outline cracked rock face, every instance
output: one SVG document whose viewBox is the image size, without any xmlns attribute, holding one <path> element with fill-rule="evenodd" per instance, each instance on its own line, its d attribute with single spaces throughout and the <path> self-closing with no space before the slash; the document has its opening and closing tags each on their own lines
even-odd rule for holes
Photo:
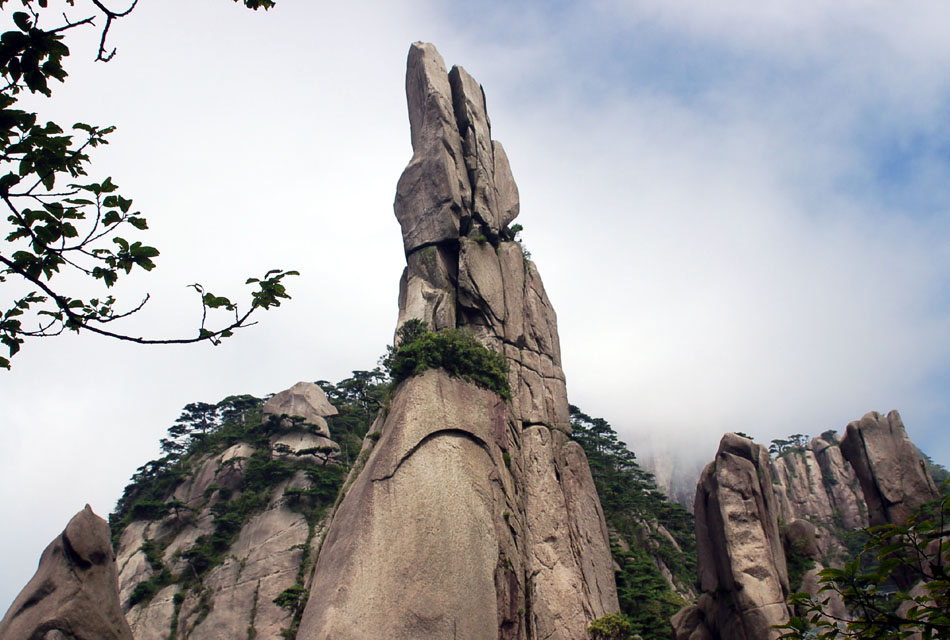
<svg viewBox="0 0 950 640">
<path fill-rule="evenodd" d="M 415 317 L 436 330 L 452 327 L 469 328 L 482 343 L 508 357 L 512 402 L 436 368 L 406 380 L 395 391 L 387 414 L 380 416 L 359 457 L 366 463 L 351 472 L 318 558 L 298 637 L 312 639 L 414 638 L 529 639 L 573 640 L 584 637 L 592 620 L 619 609 L 604 517 L 583 450 L 568 438 L 570 423 L 555 315 L 534 264 L 529 261 L 507 227 L 518 213 L 518 195 L 502 145 L 492 140 L 483 91 L 476 81 L 459 66 L 448 71 L 433 45 L 417 43 L 410 48 L 406 85 L 414 156 L 398 182 L 395 211 L 402 228 L 407 265 L 400 284 L 399 325 Z"/>
<path fill-rule="evenodd" d="M 892 411 L 885 416 L 875 412 L 869 412 L 859 420 L 849 424 L 841 444 L 841 451 L 854 468 L 867 501 L 868 517 L 871 525 L 903 524 L 915 509 L 925 502 L 938 498 L 939 494 L 916 449 L 909 439 L 898 411 Z"/>
<path fill-rule="evenodd" d="M 119 601 L 116 570 L 108 524 L 93 513 L 88 505 L 71 519 L 66 528 L 43 552 L 37 572 L 13 603 L 0 624 L 0 638 L 8 640 L 132 640 L 132 634 L 122 612 Z"/>
<path fill-rule="evenodd" d="M 397 186 L 394 210 L 402 229 L 407 265 L 400 284 L 399 325 L 412 318 L 424 320 L 432 330 L 461 326 L 472 330 L 485 345 L 505 354 L 509 360 L 511 389 L 516 396 L 513 412 L 521 423 L 546 425 L 570 433 L 570 422 L 555 314 L 535 265 L 528 259 L 508 228 L 519 212 L 519 196 L 503 146 L 492 138 L 483 88 L 460 66 L 449 71 L 433 45 L 416 42 L 409 51 L 406 85 L 413 155 Z"/>
<path fill-rule="evenodd" d="M 697 487 L 694 511 L 696 517 L 698 574 L 703 595 L 698 604 L 685 608 L 673 620 L 676 639 L 707 637 L 725 640 L 761 640 L 777 638 L 779 633 L 769 627 L 787 622 L 790 613 L 785 603 L 789 588 L 784 550 L 778 526 L 778 511 L 772 488 L 769 455 L 765 448 L 735 434 L 727 434 L 722 438 L 715 461 L 706 466 Z"/>
<path fill-rule="evenodd" d="M 865 527 L 868 523 L 864 506 L 864 496 L 853 468 L 843 457 L 837 436 L 823 435 L 811 440 L 803 449 L 777 457 L 771 461 L 772 469 L 773 492 L 779 507 L 778 513 L 781 520 L 788 524 L 797 519 L 807 519 L 817 526 L 816 534 L 817 544 L 822 556 L 837 565 L 851 558 L 840 532 L 840 526 L 849 529 Z"/>
<path fill-rule="evenodd" d="M 698 484 L 695 502 L 698 572 L 703 593 L 696 604 L 684 608 L 672 619 L 675 640 L 747 640 L 778 637 L 769 626 L 784 623 L 790 615 L 784 601 L 789 589 L 786 560 L 778 529 L 779 520 L 786 522 L 786 549 L 796 545 L 816 562 L 802 577 L 801 591 L 819 595 L 818 575 L 822 559 L 830 557 L 832 566 L 851 558 L 841 555 L 843 543 L 833 537 L 840 526 L 848 528 L 903 522 L 916 507 L 939 496 L 933 482 L 895 411 L 884 417 L 874 411 L 847 426 L 846 435 L 839 443 L 836 435 L 826 433 L 802 447 L 771 460 L 763 447 L 734 434 L 724 435 L 715 461 L 706 467 Z M 847 614 L 843 603 L 837 595 L 821 592 L 820 597 L 829 599 L 825 611 L 841 619 Z M 896 574 L 897 583 L 908 590 L 913 584 L 911 576 Z"/>
<path fill-rule="evenodd" d="M 276 483 L 266 497 L 266 505 L 243 523 L 220 562 L 202 577 L 201 589 L 183 588 L 179 581 L 161 588 L 152 597 L 132 605 L 131 597 L 138 585 L 157 575 L 161 569 L 147 555 L 146 546 L 159 547 L 161 565 L 177 577 L 191 570 L 183 555 L 215 531 L 215 509 L 243 487 L 250 457 L 266 453 L 271 460 L 286 458 L 319 467 L 331 460 L 340 447 L 330 438 L 324 417 L 338 413 L 318 386 L 304 381 L 273 396 L 263 408 L 266 415 L 303 417 L 303 424 L 287 425 L 259 446 L 240 441 L 223 450 L 197 458 L 190 471 L 175 488 L 169 498 L 181 501 L 188 509 L 179 517 L 173 513 L 156 520 L 134 520 L 121 533 L 116 554 L 120 600 L 135 640 L 165 640 L 171 636 L 196 640 L 227 638 L 281 638 L 284 631 L 292 626 L 294 613 L 274 602 L 275 598 L 300 580 L 303 587 L 309 587 L 310 572 L 304 572 L 303 565 L 309 566 L 316 558 L 310 542 L 322 526 L 318 523 L 312 532 L 304 516 L 288 504 L 287 492 L 312 486 L 304 470 L 299 469 L 289 478 Z M 300 456 L 302 450 L 314 451 Z"/>
</svg>

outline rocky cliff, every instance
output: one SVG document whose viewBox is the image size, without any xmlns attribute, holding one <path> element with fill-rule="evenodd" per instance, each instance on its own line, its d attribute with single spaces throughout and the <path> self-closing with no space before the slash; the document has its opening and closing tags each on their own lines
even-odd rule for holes
<svg viewBox="0 0 950 640">
<path fill-rule="evenodd" d="M 870 523 L 874 525 L 903 523 L 916 507 L 939 496 L 933 480 L 917 450 L 909 439 L 898 411 L 892 411 L 885 416 L 875 412 L 868 413 L 860 420 L 849 424 L 841 444 L 842 453 L 854 469 L 860 482 L 866 502 Z"/>
<path fill-rule="evenodd" d="M 334 499 L 343 471 L 334 463 L 340 447 L 330 439 L 326 419 L 338 412 L 314 383 L 300 383 L 262 404 L 246 397 L 227 422 L 208 426 L 214 405 L 188 424 L 193 426 L 188 455 L 165 459 L 145 468 L 123 498 L 113 519 L 119 577 L 119 594 L 135 639 L 279 637 L 282 629 L 291 629 L 296 611 L 293 600 L 294 591 L 306 589 L 306 572 L 315 555 L 313 544 L 324 508 Z"/>
<path fill-rule="evenodd" d="M 787 621 L 789 614 L 785 601 L 789 593 L 789 583 L 784 548 L 778 522 L 778 510 L 772 487 L 769 454 L 765 448 L 735 434 L 726 434 L 722 439 L 715 460 L 704 469 L 698 485 L 695 500 L 696 532 L 699 584 L 702 594 L 697 605 L 687 607 L 673 619 L 677 639 L 718 638 L 733 640 L 762 640 L 779 637 L 770 627 Z"/>
<path fill-rule="evenodd" d="M 772 460 L 771 471 L 780 522 L 786 525 L 797 519 L 807 520 L 814 525 L 817 548 L 825 564 L 839 565 L 851 555 L 847 542 L 848 532 L 868 525 L 864 495 L 854 469 L 844 457 L 837 434 L 829 431 L 800 446 L 790 447 Z"/>
<path fill-rule="evenodd" d="M 683 608 L 672 620 L 676 640 L 747 640 L 779 637 L 772 625 L 784 624 L 792 613 L 785 601 L 790 592 L 802 590 L 818 594 L 817 572 L 824 566 L 839 565 L 855 552 L 848 548 L 849 533 L 868 524 L 902 523 L 915 507 L 939 497 L 932 479 L 906 434 L 898 412 L 892 411 L 886 418 L 873 411 L 849 425 L 840 443 L 835 432 L 827 432 L 805 444 L 799 440 L 777 441 L 782 447 L 773 460 L 762 446 L 734 434 L 724 435 L 715 461 L 706 467 L 697 487 L 695 502 L 697 549 L 701 595 L 696 605 Z M 825 609 L 840 617 L 846 614 L 842 601 L 832 599 Z"/>
<path fill-rule="evenodd" d="M 433 45 L 418 43 L 410 48 L 406 82 L 413 156 L 398 183 L 394 210 L 402 228 L 407 267 L 400 282 L 399 325 L 419 319 L 432 331 L 460 328 L 469 331 L 485 346 L 506 356 L 511 400 L 437 368 L 407 379 L 395 389 L 387 412 L 377 422 L 378 441 L 367 444 L 365 464 L 354 474 L 330 525 L 315 569 L 311 594 L 300 625 L 301 638 L 583 638 L 592 620 L 619 609 L 605 522 L 583 450 L 568 438 L 570 423 L 555 316 L 536 269 L 508 226 L 519 212 L 518 194 L 502 145 L 492 140 L 484 93 L 476 81 L 460 66 L 448 71 Z"/>
<path fill-rule="evenodd" d="M 389 385 L 380 371 L 360 372 L 337 386 L 302 382 L 264 402 L 249 396 L 232 396 L 216 404 L 190 404 L 162 442 L 164 456 L 141 467 L 111 517 L 120 603 L 136 640 L 227 638 L 584 638 L 590 623 L 619 607 L 605 519 L 583 448 L 570 438 L 571 426 L 555 316 L 536 268 L 517 241 L 518 193 L 502 146 L 492 139 L 482 88 L 460 67 L 448 71 L 432 45 L 412 45 L 406 81 L 413 157 L 398 183 L 395 210 L 402 227 L 407 266 L 400 283 L 398 323 L 469 349 L 452 363 L 421 361 Z M 487 387 L 471 354 L 487 358 L 502 374 L 503 388 Z M 396 344 L 390 353 L 394 363 L 411 344 Z"/>
</svg>

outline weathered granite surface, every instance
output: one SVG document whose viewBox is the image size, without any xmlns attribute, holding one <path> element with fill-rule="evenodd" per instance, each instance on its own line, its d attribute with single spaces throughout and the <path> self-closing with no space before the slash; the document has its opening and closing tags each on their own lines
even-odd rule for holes
<svg viewBox="0 0 950 640">
<path fill-rule="evenodd" d="M 849 424 L 841 444 L 842 453 L 855 469 L 867 502 L 869 522 L 873 525 L 892 524 L 903 524 L 915 508 L 926 502 L 938 498 L 939 494 L 916 449 L 909 439 L 898 411 L 891 411 L 885 417 L 877 412 L 869 412 L 860 419 Z"/>
<path fill-rule="evenodd" d="M 784 548 L 778 525 L 778 507 L 773 493 L 768 453 L 764 447 L 735 434 L 726 434 L 721 440 L 716 459 L 705 468 L 697 488 L 695 507 L 699 583 L 703 593 L 697 605 L 685 608 L 673 619 L 674 637 L 678 640 L 709 637 L 724 640 L 765 640 L 779 637 L 779 633 L 769 627 L 788 621 L 789 611 L 785 603 L 789 590 Z"/>
<path fill-rule="evenodd" d="M 287 457 L 319 468 L 332 460 L 340 447 L 330 438 L 324 417 L 337 414 L 321 389 L 311 383 L 302 383 L 275 395 L 264 406 L 265 415 L 303 416 L 305 423 L 295 425 L 287 422 L 259 447 L 240 441 L 223 451 L 199 458 L 187 476 L 175 487 L 168 499 L 181 501 L 188 508 L 179 519 L 173 513 L 161 519 L 134 521 L 123 530 L 116 552 L 120 599 L 135 640 L 166 640 L 174 629 L 175 637 L 196 640 L 248 637 L 249 632 L 259 639 L 281 639 L 281 633 L 292 626 L 293 612 L 274 603 L 274 597 L 296 584 L 303 562 L 313 562 L 314 550 L 306 545 L 319 531 L 311 531 L 303 515 L 288 506 L 285 491 L 310 487 L 310 482 L 302 471 L 274 486 L 263 510 L 244 522 L 220 564 L 210 569 L 203 578 L 201 590 L 183 589 L 177 582 L 161 589 L 148 600 L 132 605 L 129 600 L 136 586 L 154 576 L 157 570 L 146 557 L 145 545 L 158 545 L 162 550 L 161 564 L 177 577 L 191 570 L 181 553 L 189 551 L 201 537 L 214 533 L 214 506 L 242 487 L 249 457 L 264 454 L 273 460 Z M 303 586 L 308 588 L 310 572 L 305 573 Z M 301 450 L 316 450 L 313 454 L 297 455 Z"/>
<path fill-rule="evenodd" d="M 338 411 L 328 400 L 322 389 L 314 383 L 301 381 L 297 383 L 289 389 L 275 394 L 263 405 L 262 412 L 265 418 L 269 416 L 282 416 L 303 418 L 302 424 L 311 426 L 313 432 L 326 438 L 330 436 L 328 425 L 325 418 L 329 416 L 337 415 Z"/>
<path fill-rule="evenodd" d="M 72 518 L 65 529 L 43 552 L 36 574 L 15 600 L 0 623 L 0 638 L 6 640 L 132 640 L 132 634 L 120 607 L 115 564 L 110 538 L 109 525 L 87 506 Z"/>
</svg>

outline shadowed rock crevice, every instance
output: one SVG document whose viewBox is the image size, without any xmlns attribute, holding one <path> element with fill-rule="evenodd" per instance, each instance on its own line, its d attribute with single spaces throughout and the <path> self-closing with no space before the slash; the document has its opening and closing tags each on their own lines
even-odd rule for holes
<svg viewBox="0 0 950 640">
<path fill-rule="evenodd" d="M 468 431 L 460 429 L 444 429 L 432 432 L 423 437 L 418 443 L 401 456 L 392 471 L 388 472 L 384 475 L 375 475 L 371 477 L 371 481 L 376 482 L 386 481 L 398 473 L 400 467 L 418 450 L 430 441 L 441 436 L 456 436 L 466 438 L 482 448 L 490 455 L 490 450 L 488 444 L 482 439 Z"/>
</svg>

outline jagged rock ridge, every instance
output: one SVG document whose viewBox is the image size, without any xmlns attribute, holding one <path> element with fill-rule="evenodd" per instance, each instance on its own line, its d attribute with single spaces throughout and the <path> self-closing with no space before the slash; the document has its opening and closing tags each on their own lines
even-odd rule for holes
<svg viewBox="0 0 950 640">
<path fill-rule="evenodd" d="M 715 461 L 706 467 L 697 487 L 695 507 L 700 585 L 702 592 L 697 604 L 683 608 L 672 620 L 675 640 L 747 640 L 778 637 L 779 632 L 770 627 L 786 623 L 791 613 L 785 601 L 791 588 L 785 550 L 796 548 L 814 561 L 814 566 L 800 577 L 802 583 L 794 587 L 818 595 L 817 575 L 823 564 L 837 564 L 848 559 L 842 538 L 843 531 L 872 524 L 903 523 L 914 508 L 939 496 L 932 479 L 908 437 L 898 413 L 892 410 L 886 418 L 874 411 L 849 424 L 840 445 L 835 434 L 827 432 L 804 447 L 796 447 L 771 461 L 764 448 L 735 434 L 724 435 Z M 840 618 L 847 616 L 844 604 L 833 594 L 825 610 Z"/>
<path fill-rule="evenodd" d="M 570 421 L 555 316 L 538 274 L 507 226 L 519 212 L 518 195 L 502 146 L 491 139 L 482 88 L 459 66 L 448 71 L 433 45 L 417 43 L 410 48 L 406 85 L 414 155 L 398 183 L 394 210 L 402 227 L 407 266 L 400 283 L 399 324 L 420 318 L 432 329 L 467 328 L 487 347 L 506 354 L 510 365 L 511 401 L 434 369 L 403 382 L 373 429 L 379 441 L 367 440 L 362 470 L 354 469 L 344 498 L 332 520 L 316 566 L 311 595 L 300 625 L 301 638 L 354 638 L 583 638 L 591 621 L 618 608 L 605 522 L 583 449 L 568 439 Z"/>
<path fill-rule="evenodd" d="M 886 417 L 876 412 L 870 412 L 857 421 L 850 423 L 841 444 L 842 453 L 856 471 L 867 503 L 869 520 L 872 525 L 892 523 L 903 523 L 916 507 L 939 496 L 936 486 L 917 450 L 909 439 L 898 411 L 890 411 Z"/>
<path fill-rule="evenodd" d="M 816 528 L 815 533 L 818 550 L 825 563 L 837 565 L 848 559 L 849 553 L 844 538 L 847 532 L 868 525 L 867 512 L 864 495 L 854 469 L 844 456 L 836 433 L 825 433 L 809 441 L 803 448 L 795 447 L 773 459 L 771 465 L 773 488 L 777 503 L 780 522 L 787 524 L 797 519 L 809 520 Z"/>
<path fill-rule="evenodd" d="M 741 640 L 763 640 L 779 636 L 769 627 L 786 622 L 788 615 L 785 600 L 789 592 L 788 576 L 772 487 L 768 453 L 765 448 L 735 434 L 726 434 L 722 440 L 715 460 L 704 469 L 697 488 L 694 513 L 696 518 L 699 584 L 703 593 L 697 606 L 683 610 L 673 622 L 680 627 L 687 621 L 707 630 L 711 637 Z M 678 629 L 677 637 L 690 638 L 696 629 Z"/>
</svg>

